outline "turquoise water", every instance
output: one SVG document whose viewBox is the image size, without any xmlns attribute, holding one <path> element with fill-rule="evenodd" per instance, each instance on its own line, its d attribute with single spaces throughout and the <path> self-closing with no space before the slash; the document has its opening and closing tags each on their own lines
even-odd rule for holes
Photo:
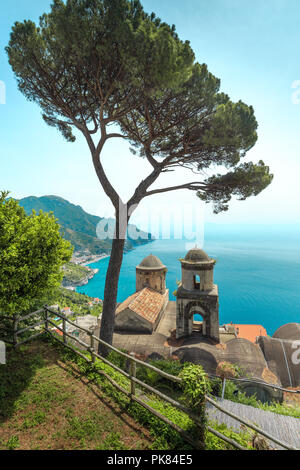
<svg viewBox="0 0 300 470">
<path fill-rule="evenodd" d="M 300 322 L 300 226 L 222 226 L 208 225 L 206 229 L 204 248 L 209 255 L 217 259 L 214 276 L 215 282 L 219 286 L 220 306 L 220 323 L 231 322 L 245 324 L 262 324 L 267 330 L 268 334 L 272 335 L 280 325 L 291 322 Z M 170 300 L 176 300 L 172 294 L 177 288 L 177 282 L 181 277 L 181 269 L 179 259 L 184 256 L 191 243 L 183 240 L 155 240 L 149 244 L 139 247 L 124 256 L 120 279 L 118 297 L 119 302 L 123 301 L 131 294 L 135 292 L 135 268 L 145 256 L 151 253 L 156 254 L 168 268 L 167 279 L 167 285 L 170 291 Z M 99 269 L 99 273 L 85 286 L 76 289 L 91 296 L 103 298 L 105 277 L 109 259 L 107 258 L 90 266 Z"/>
</svg>

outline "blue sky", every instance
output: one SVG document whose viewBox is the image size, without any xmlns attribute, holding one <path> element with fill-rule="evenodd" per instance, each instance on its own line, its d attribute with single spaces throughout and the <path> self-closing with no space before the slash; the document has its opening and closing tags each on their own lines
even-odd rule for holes
<svg viewBox="0 0 300 470">
<path fill-rule="evenodd" d="M 243 202 L 232 201 L 229 212 L 215 216 L 209 207 L 205 207 L 205 221 L 220 223 L 300 223 L 299 199 L 300 149 L 299 143 L 300 127 L 300 87 L 300 68 L 299 56 L 300 36 L 299 24 L 300 16 L 300 2 L 295 0 L 202 0 L 143 0 L 145 11 L 153 11 L 165 21 L 175 25 L 180 38 L 190 40 L 198 62 L 207 64 L 210 71 L 221 79 L 222 89 L 235 101 L 241 99 L 254 107 L 259 124 L 259 141 L 246 158 L 256 161 L 262 159 L 270 166 L 275 176 L 273 184 L 259 196 Z M 26 19 L 37 20 L 40 14 L 49 9 L 50 0 L 11 0 L 1 5 L 0 30 L 0 80 L 6 84 L 6 104 L 0 104 L 0 189 L 9 189 L 13 197 L 38 196 L 49 194 L 59 195 L 82 207 L 89 212 L 100 215 L 112 215 L 112 209 L 97 180 L 85 141 L 79 136 L 75 144 L 66 143 L 59 133 L 45 124 L 36 105 L 27 101 L 18 90 L 4 50 L 8 42 L 10 30 L 14 22 Z M 103 160 L 107 172 L 124 198 L 130 195 L 137 181 L 146 175 L 149 170 L 146 163 L 131 155 L 126 144 L 118 140 L 106 147 Z M 142 214 L 178 207 L 183 211 L 188 206 L 198 213 L 204 209 L 193 193 L 181 191 L 148 198 L 137 211 L 134 221 L 144 224 Z M 186 172 L 180 171 L 162 178 L 157 185 L 189 181 L 191 176 Z"/>
</svg>

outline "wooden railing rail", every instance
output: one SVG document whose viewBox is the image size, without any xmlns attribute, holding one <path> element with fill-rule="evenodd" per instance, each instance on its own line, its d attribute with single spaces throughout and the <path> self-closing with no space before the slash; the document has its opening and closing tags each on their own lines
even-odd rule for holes
<svg viewBox="0 0 300 470">
<path fill-rule="evenodd" d="M 147 368 L 157 373 L 163 377 L 169 380 L 174 382 L 181 383 L 182 379 L 176 376 L 174 376 L 163 371 L 159 369 L 152 365 L 142 361 L 136 358 L 133 359 L 133 357 L 124 352 L 119 350 L 111 345 L 100 339 L 94 336 L 93 337 L 94 339 L 111 350 L 126 358 L 130 360 L 134 360 L 135 363 Z"/>
<path fill-rule="evenodd" d="M 61 344 L 74 352 L 85 360 L 90 363 L 94 363 L 96 358 L 99 359 L 127 378 L 130 382 L 130 391 L 125 389 L 118 384 L 102 370 L 96 369 L 99 374 L 105 376 L 111 384 L 132 399 L 175 429 L 189 442 L 194 446 L 198 448 L 202 448 L 201 444 L 197 443 L 189 436 L 187 432 L 136 396 L 136 384 L 152 393 L 181 411 L 187 414 L 194 423 L 198 426 L 202 426 L 201 422 L 194 412 L 182 404 L 140 380 L 136 376 L 136 366 L 139 365 L 147 368 L 158 374 L 162 377 L 174 382 L 178 383 L 182 382 L 181 378 L 167 373 L 159 369 L 152 365 L 135 358 L 133 354 L 127 354 L 93 335 L 90 330 L 80 326 L 68 318 L 59 311 L 53 311 L 46 305 L 43 310 L 39 310 L 23 317 L 18 317 L 17 321 L 14 321 L 14 345 L 18 346 L 27 342 L 37 337 L 46 332 L 54 338 Z M 254 425 L 227 410 L 209 396 L 206 396 L 206 401 L 227 415 L 282 447 L 291 450 L 297 450 L 297 449 L 279 440 L 273 436 Z M 99 343 L 105 346 L 110 350 L 115 352 L 125 358 L 129 361 L 129 373 L 123 370 L 98 353 L 95 348 L 95 343 Z M 67 331 L 67 323 L 86 333 L 89 337 L 89 344 L 74 336 Z M 208 426 L 207 430 L 227 443 L 240 450 L 246 450 L 241 445 Z M 43 313 L 43 320 L 25 328 L 18 330 L 18 324 L 24 320 Z M 19 335 L 32 329 L 44 325 L 43 330 L 22 341 L 17 340 Z M 67 343 L 67 337 L 81 345 L 91 355 L 91 359 Z M 62 320 L 62 328 L 52 321 L 50 315 L 54 315 Z M 63 334 L 62 340 L 48 327 L 51 325 Z"/>
<path fill-rule="evenodd" d="M 206 401 L 213 405 L 213 406 L 232 418 L 238 421 L 249 428 L 262 435 L 275 443 L 288 450 L 300 450 L 283 442 L 279 440 L 265 431 L 258 427 L 253 424 L 246 421 L 235 414 L 227 410 L 223 407 L 217 402 L 211 398 L 207 396 L 206 397 Z"/>
<path fill-rule="evenodd" d="M 21 322 L 22 321 L 28 320 L 27 319 L 32 317 L 35 316 L 43 314 L 44 310 L 45 309 L 40 309 L 40 310 L 30 313 L 22 317 L 19 317 L 19 321 Z"/>
<path fill-rule="evenodd" d="M 271 388 L 279 390 L 283 392 L 291 393 L 296 394 L 300 394 L 300 390 L 293 390 L 284 388 L 279 386 L 279 385 L 268 383 L 262 380 L 255 380 L 255 378 L 239 378 L 229 377 L 231 378 L 226 378 L 226 381 L 239 382 L 255 384 L 262 385 Z M 221 378 L 215 374 L 213 374 L 209 373 L 208 376 L 212 378 Z"/>
<path fill-rule="evenodd" d="M 144 367 L 146 367 L 163 377 L 178 383 L 183 382 L 180 378 L 167 373 L 126 353 L 123 352 L 95 336 L 88 330 L 80 327 L 80 329 L 90 335 L 91 338 L 105 346 L 111 350 L 126 358 L 130 361 L 130 371 L 132 371 L 132 364 L 138 364 Z M 131 380 L 131 390 L 135 390 L 135 383 L 139 384 L 140 386 L 157 395 L 182 411 L 190 415 L 187 409 L 183 410 L 182 405 L 169 397 L 163 394 L 147 384 L 137 379 L 133 373 L 128 374 L 98 354 L 94 352 L 94 355 Z M 240 422 L 249 428 L 269 439 L 284 448 L 290 450 L 295 450 L 297 449 L 279 440 L 252 424 L 244 420 L 238 416 L 230 412 L 206 395 L 206 400 L 218 409 L 232 418 Z M 78 325 L 66 318 L 66 321 L 78 328 Z M 73 337 L 76 341 L 78 339 Z"/>
<path fill-rule="evenodd" d="M 17 337 L 18 336 L 25 332 L 30 331 L 30 330 L 40 326 L 44 325 L 44 320 L 37 322 L 35 324 L 28 326 L 30 327 L 23 328 L 19 330 L 17 328 L 16 332 Z"/>
<path fill-rule="evenodd" d="M 93 335 L 90 330 L 80 326 L 74 322 L 69 319 L 61 313 L 56 311 L 52 311 L 52 310 L 46 307 L 46 310 L 50 313 L 55 315 L 60 318 L 64 320 L 71 325 L 84 332 L 88 335 L 95 341 L 105 346 L 111 350 L 131 361 L 133 357 L 128 354 L 123 352 L 111 345 L 100 339 L 100 338 Z M 133 359 L 135 363 L 145 367 L 159 374 L 163 377 L 174 382 L 180 383 L 181 379 L 180 378 L 167 373 L 155 367 L 136 358 Z M 77 340 L 77 338 L 72 336 L 72 339 Z M 61 332 L 63 329 L 58 328 Z M 56 324 L 53 325 L 57 328 Z M 89 347 L 85 344 L 84 346 Z"/>
</svg>

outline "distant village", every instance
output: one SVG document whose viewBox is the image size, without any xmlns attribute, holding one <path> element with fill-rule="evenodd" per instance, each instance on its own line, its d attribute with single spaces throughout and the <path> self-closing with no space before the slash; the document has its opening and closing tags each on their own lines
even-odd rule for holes
<svg viewBox="0 0 300 470">
<path fill-rule="evenodd" d="M 86 264 L 94 263 L 100 260 L 108 257 L 109 255 L 105 253 L 94 255 L 87 249 L 86 249 L 82 251 L 75 251 L 71 259 L 71 262 L 77 265 L 84 266 L 86 266 Z"/>
<path fill-rule="evenodd" d="M 96 314 L 92 313 L 83 315 L 79 315 L 73 311 L 71 307 L 67 306 L 60 309 L 60 305 L 56 304 L 50 307 L 51 310 L 60 313 L 74 322 L 78 326 L 66 324 L 67 332 L 73 336 L 78 337 L 80 333 L 80 328 L 89 329 L 87 330 L 93 331 L 100 325 L 101 317 L 101 309 L 96 309 Z M 102 307 L 103 303 L 102 299 L 96 298 L 92 298 L 92 300 L 85 302 L 87 303 L 82 305 L 86 307 L 91 311 L 95 306 Z M 57 324 L 57 326 L 61 328 L 62 324 L 62 319 L 58 315 L 54 320 Z M 62 336 L 62 332 L 58 328 L 54 327 L 51 329 L 58 334 Z"/>
<path fill-rule="evenodd" d="M 74 252 L 70 262 L 63 266 L 64 276 L 62 286 L 68 290 L 75 291 L 77 287 L 85 285 L 99 272 L 99 269 L 91 268 L 89 264 L 95 263 L 109 256 L 105 253 L 94 255 L 87 249 L 83 250 Z"/>
</svg>

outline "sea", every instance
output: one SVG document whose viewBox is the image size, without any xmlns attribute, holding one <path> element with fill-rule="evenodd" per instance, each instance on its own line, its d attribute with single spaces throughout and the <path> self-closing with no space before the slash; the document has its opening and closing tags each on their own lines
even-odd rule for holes
<svg viewBox="0 0 300 470">
<path fill-rule="evenodd" d="M 138 247 L 124 255 L 119 284 L 118 302 L 124 301 L 127 297 L 135 292 L 135 267 L 149 254 L 157 255 L 168 268 L 167 279 L 167 286 L 170 292 L 170 300 L 176 300 L 173 294 L 181 277 L 181 269 L 180 260 L 195 243 L 217 261 L 214 271 L 214 281 L 219 287 L 220 324 L 232 322 L 236 324 L 257 324 L 265 327 L 270 336 L 283 324 L 295 322 L 300 323 L 300 225 L 275 224 L 271 225 L 207 224 L 204 233 L 204 242 L 202 247 L 196 240 L 158 239 Z M 87 285 L 76 288 L 77 292 L 84 293 L 90 296 L 103 298 L 105 279 L 109 257 L 89 265 L 93 268 L 98 268 L 99 272 Z"/>
</svg>

